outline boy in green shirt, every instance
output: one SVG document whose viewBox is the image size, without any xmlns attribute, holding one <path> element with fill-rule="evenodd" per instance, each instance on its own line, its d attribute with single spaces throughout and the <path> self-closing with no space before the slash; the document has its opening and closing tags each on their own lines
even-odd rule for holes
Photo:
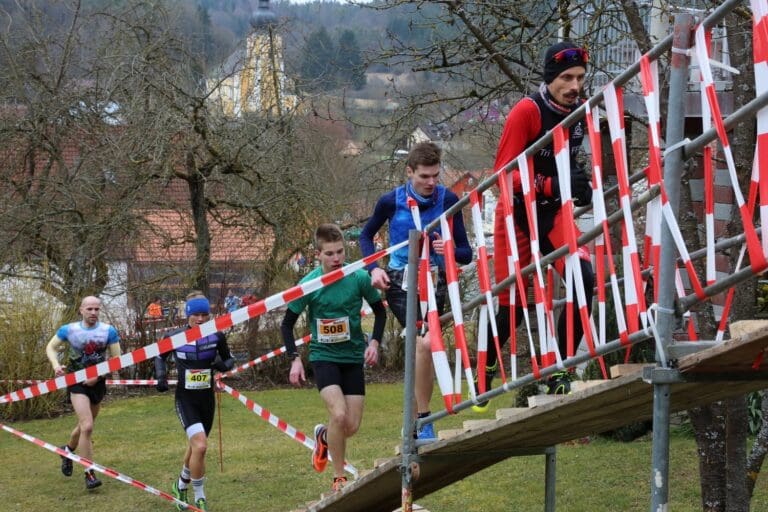
<svg viewBox="0 0 768 512">
<path fill-rule="evenodd" d="M 298 387 L 306 381 L 303 363 L 296 349 L 293 327 L 304 308 L 308 311 L 307 319 L 311 332 L 309 361 L 312 365 L 318 389 L 329 413 L 328 425 L 318 424 L 314 428 L 315 446 L 312 456 L 313 468 L 321 473 L 327 465 L 329 451 L 333 462 L 334 476 L 332 490 L 337 491 L 342 489 L 347 480 L 344 474 L 346 440 L 357 432 L 362 418 L 365 390 L 363 364 L 374 365 L 378 362 L 378 347 L 383 334 L 386 321 L 386 311 L 379 293 L 372 285 L 368 273 L 361 269 L 335 282 L 296 300 L 289 304 L 281 326 L 281 332 L 288 357 L 292 360 L 289 378 L 291 384 Z M 343 234 L 336 224 L 321 224 L 315 232 L 315 240 L 321 265 L 299 281 L 305 282 L 342 267 L 345 259 L 345 244 Z M 363 298 L 370 304 L 375 316 L 372 338 L 367 345 L 361 326 L 361 311 Z"/>
</svg>

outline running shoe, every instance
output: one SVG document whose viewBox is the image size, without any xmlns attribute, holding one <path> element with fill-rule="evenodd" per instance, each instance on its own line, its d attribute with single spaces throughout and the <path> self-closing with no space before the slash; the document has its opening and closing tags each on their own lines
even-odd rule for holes
<svg viewBox="0 0 768 512">
<path fill-rule="evenodd" d="M 85 473 L 85 485 L 87 490 L 92 490 L 102 485 L 102 482 L 96 477 L 94 472 L 92 470 Z"/>
<path fill-rule="evenodd" d="M 498 361 L 491 367 L 486 367 L 486 391 L 487 391 L 493 388 L 492 383 L 496 372 L 498 368 Z M 472 406 L 472 410 L 477 413 L 483 413 L 487 411 L 489 406 L 490 400 L 486 400 L 478 403 Z M 475 376 L 475 389 L 479 391 L 478 385 L 477 376 Z"/>
<path fill-rule="evenodd" d="M 428 423 L 421 426 L 418 430 L 417 435 L 417 439 L 423 441 L 436 441 L 436 436 L 434 430 L 433 423 Z"/>
<path fill-rule="evenodd" d="M 334 492 L 338 492 L 342 490 L 345 485 L 346 487 L 347 481 L 347 477 L 343 476 L 339 477 L 334 477 L 332 485 L 332 491 Z"/>
<path fill-rule="evenodd" d="M 61 456 L 62 461 L 61 462 L 61 471 L 63 475 L 68 477 L 72 475 L 73 471 L 73 464 L 72 460 L 66 457 Z M 60 447 L 67 452 L 71 454 L 71 451 L 67 445 Z"/>
<path fill-rule="evenodd" d="M 555 373 L 547 380 L 547 395 L 567 395 L 571 393 L 571 375 L 566 369 Z"/>
<path fill-rule="evenodd" d="M 172 494 L 174 498 L 185 503 L 189 503 L 188 500 L 188 488 L 180 489 L 178 486 L 178 480 L 173 482 L 172 490 Z M 177 503 L 175 505 L 177 510 L 181 511 L 186 509 Z"/>
<path fill-rule="evenodd" d="M 198 498 L 195 502 L 195 507 L 203 511 L 208 511 L 206 499 L 204 498 Z"/>
<path fill-rule="evenodd" d="M 316 472 L 323 472 L 327 466 L 328 458 L 328 448 L 327 441 L 324 439 L 327 428 L 322 424 L 317 424 L 314 429 L 315 446 L 312 452 L 312 463 L 313 467 Z"/>
</svg>

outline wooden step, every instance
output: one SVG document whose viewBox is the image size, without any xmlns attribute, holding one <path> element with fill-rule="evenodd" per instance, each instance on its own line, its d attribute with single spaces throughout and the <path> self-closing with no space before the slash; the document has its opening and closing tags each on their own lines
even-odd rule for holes
<svg viewBox="0 0 768 512">
<path fill-rule="evenodd" d="M 412 510 L 414 511 L 425 512 L 429 512 L 427 509 L 415 503 L 413 504 L 412 505 Z M 400 507 L 393 511 L 394 512 L 402 512 L 402 507 Z"/>
<path fill-rule="evenodd" d="M 586 390 L 598 385 L 602 384 L 606 382 L 605 380 L 589 380 L 585 381 L 577 380 L 571 382 L 571 392 L 577 392 Z"/>
<path fill-rule="evenodd" d="M 534 395 L 528 397 L 528 404 L 530 408 L 535 407 L 551 403 L 555 401 L 561 400 L 568 395 L 547 395 Z"/>
<path fill-rule="evenodd" d="M 609 374 L 611 379 L 613 379 L 636 373 L 641 372 L 644 367 L 649 366 L 649 363 L 637 363 L 633 364 L 620 364 L 611 366 L 609 370 Z"/>
<path fill-rule="evenodd" d="M 732 339 L 739 338 L 755 331 L 764 330 L 768 329 L 768 320 L 741 320 L 736 322 L 731 323 L 729 327 Z"/>
<path fill-rule="evenodd" d="M 440 430 L 437 432 L 438 440 L 442 440 L 451 438 L 457 436 L 466 432 L 466 430 L 462 429 L 448 429 L 444 430 Z"/>
<path fill-rule="evenodd" d="M 507 408 L 497 409 L 496 414 L 496 419 L 499 420 L 515 416 L 520 414 L 523 412 L 528 410 L 528 408 L 522 407 L 523 408 L 519 407 L 515 408 Z"/>
<path fill-rule="evenodd" d="M 463 428 L 466 430 L 471 430 L 481 428 L 488 425 L 497 422 L 493 419 L 478 419 L 476 420 L 467 420 L 463 422 Z"/>
</svg>

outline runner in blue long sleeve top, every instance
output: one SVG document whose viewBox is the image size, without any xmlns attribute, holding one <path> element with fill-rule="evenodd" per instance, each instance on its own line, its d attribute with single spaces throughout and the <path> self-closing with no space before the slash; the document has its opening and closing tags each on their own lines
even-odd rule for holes
<svg viewBox="0 0 768 512">
<path fill-rule="evenodd" d="M 408 196 L 415 199 L 418 205 L 421 225 L 426 226 L 458 201 L 458 196 L 442 185 L 438 184 L 441 166 L 441 149 L 432 142 L 415 144 L 409 153 L 406 163 L 407 182 L 380 197 L 370 218 L 361 233 L 359 242 L 363 255 L 367 256 L 375 252 L 373 238 L 385 223 L 389 223 L 389 244 L 394 245 L 408 238 L 408 231 L 417 227 L 407 203 Z M 406 308 L 406 292 L 404 288 L 408 249 L 404 247 L 394 252 L 391 256 L 386 270 L 374 263 L 368 266 L 373 286 L 386 292 L 386 298 L 390 309 L 403 327 L 405 327 Z M 424 417 L 430 414 L 430 401 L 434 385 L 434 377 L 429 338 L 417 336 L 415 397 L 418 417 Z M 438 277 L 435 292 L 438 310 L 442 314 L 447 293 L 444 258 L 444 241 L 439 227 L 430 233 L 431 240 L 430 263 Z M 461 213 L 453 217 L 452 235 L 455 249 L 454 253 L 457 263 L 466 264 L 472 260 L 472 250 L 468 241 Z M 418 433 L 419 439 L 435 439 L 432 424 L 425 424 Z"/>
</svg>

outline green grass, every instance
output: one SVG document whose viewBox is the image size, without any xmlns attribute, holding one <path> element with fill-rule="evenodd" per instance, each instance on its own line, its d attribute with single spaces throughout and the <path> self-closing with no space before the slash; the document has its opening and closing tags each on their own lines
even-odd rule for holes
<svg viewBox="0 0 768 512">
<path fill-rule="evenodd" d="M 286 511 L 315 499 L 329 488 L 331 473 L 317 474 L 311 468 L 309 451 L 253 414 L 227 395 L 222 402 L 224 472 L 219 469 L 218 430 L 214 427 L 209 448 L 206 490 L 212 511 L 246 510 L 260 512 Z M 72 478 L 61 476 L 58 456 L 7 433 L 0 432 L 0 450 L 4 463 L 0 466 L 0 511 L 95 511 L 120 510 L 143 511 L 174 510 L 166 501 L 102 475 L 103 487 L 87 494 L 78 465 Z M 173 410 L 173 392 L 162 395 L 112 398 L 106 403 L 95 425 L 95 461 L 166 491 L 179 471 L 186 439 Z M 587 445 L 559 445 L 557 455 L 557 511 L 645 511 L 649 509 L 651 441 L 647 439 L 630 443 L 618 443 L 597 438 Z M 543 509 L 544 475 L 544 456 L 512 458 L 416 502 L 435 512 L 537 511 Z M 370 384 L 361 430 L 348 445 L 348 458 L 359 470 L 371 468 L 375 458 L 393 456 L 401 428 L 402 386 L 398 384 Z M 243 391 L 247 396 L 305 433 L 311 434 L 314 424 L 325 420 L 326 415 L 315 388 L 298 390 Z M 699 511 L 698 463 L 693 440 L 674 433 L 671 440 L 670 483 L 670 511 Z M 61 418 L 14 423 L 10 426 L 54 444 L 64 444 L 75 418 L 69 413 Z M 759 478 L 752 510 L 768 510 L 768 492 L 765 476 Z M 441 421 L 437 429 L 456 428 L 463 420 L 494 416 L 491 410 L 483 415 L 464 414 Z M 511 397 L 492 401 L 493 406 L 511 406 Z M 436 392 L 435 410 L 441 401 Z"/>
</svg>

